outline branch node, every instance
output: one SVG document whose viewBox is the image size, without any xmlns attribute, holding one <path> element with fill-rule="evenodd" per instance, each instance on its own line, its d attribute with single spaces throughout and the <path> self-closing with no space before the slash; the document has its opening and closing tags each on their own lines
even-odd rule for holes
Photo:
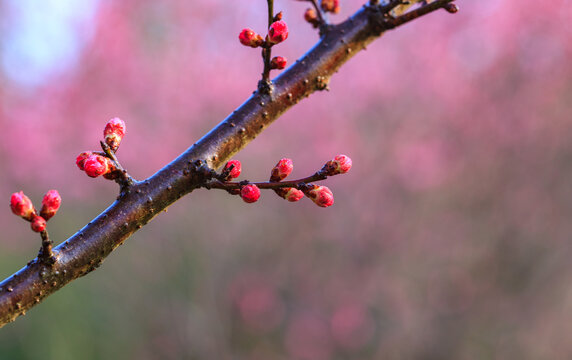
<svg viewBox="0 0 572 360">
<path fill-rule="evenodd" d="M 258 82 L 258 91 L 262 94 L 270 96 L 272 95 L 274 90 L 274 86 L 271 80 L 267 79 L 263 79 Z"/>
<path fill-rule="evenodd" d="M 45 230 L 40 233 L 42 240 L 42 246 L 38 254 L 38 258 L 41 263 L 47 266 L 52 266 L 56 261 L 55 257 L 52 250 L 52 246 L 53 242 L 49 238 L 48 232 Z"/>
</svg>

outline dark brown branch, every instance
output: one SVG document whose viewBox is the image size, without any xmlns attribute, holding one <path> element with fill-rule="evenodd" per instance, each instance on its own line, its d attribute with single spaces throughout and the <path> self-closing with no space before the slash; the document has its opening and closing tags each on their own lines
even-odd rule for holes
<svg viewBox="0 0 572 360">
<path fill-rule="evenodd" d="M 71 281 L 87 274 L 96 269 L 109 254 L 135 232 L 150 221 L 163 210 L 178 199 L 194 190 L 204 180 L 200 172 L 193 170 L 197 159 L 203 159 L 211 169 L 216 169 L 250 142 L 284 112 L 315 91 L 325 89 L 331 76 L 349 59 L 380 35 L 386 29 L 378 27 L 387 19 L 384 13 L 373 11 L 372 7 L 364 7 L 344 22 L 331 28 L 313 48 L 274 81 L 274 90 L 271 95 L 255 92 L 250 98 L 223 121 L 181 155 L 145 181 L 135 183 L 103 212 L 75 234 L 54 249 L 55 263 L 49 267 L 37 260 L 32 260 L 22 269 L 0 283 L 0 327 L 12 321 L 36 304 Z M 453 0 L 439 0 L 417 10 L 413 14 L 397 17 L 391 25 L 395 27 L 444 6 Z"/>
</svg>

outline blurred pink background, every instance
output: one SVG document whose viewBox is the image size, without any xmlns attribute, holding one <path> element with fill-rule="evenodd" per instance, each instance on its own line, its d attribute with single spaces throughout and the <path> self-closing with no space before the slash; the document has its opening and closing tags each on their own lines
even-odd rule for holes
<svg viewBox="0 0 572 360">
<path fill-rule="evenodd" d="M 387 34 L 345 65 L 331 80 L 331 91 L 315 94 L 285 114 L 236 157 L 243 163 L 243 179 L 266 179 L 272 167 L 282 156 L 294 159 L 294 178 L 309 175 L 337 153 L 349 154 L 355 165 L 350 173 L 326 181 L 335 194 L 335 206 L 322 210 L 306 199 L 294 205 L 266 192 L 257 204 L 247 204 L 222 192 L 199 190 L 177 202 L 113 253 L 98 270 L 64 288 L 18 320 L 0 330 L 0 352 L 10 359 L 301 359 L 571 359 L 572 257 L 572 5 L 564 0 L 542 4 L 512 0 L 480 1 L 458 0 L 461 11 L 453 16 L 441 10 Z M 117 156 L 136 179 L 145 179 L 178 155 L 240 105 L 254 90 L 261 71 L 260 51 L 240 46 L 237 35 L 244 26 L 265 32 L 266 1 L 94 1 L 4 1 L 0 3 L 0 195 L 7 203 L 11 193 L 22 189 L 37 204 L 48 189 L 59 189 L 64 205 L 48 227 L 57 244 L 65 240 L 113 202 L 118 190 L 113 182 L 85 177 L 74 164 L 77 153 L 96 149 L 106 120 L 118 116 L 127 122 L 127 134 Z M 7 207 L 0 214 L 0 277 L 8 277 L 36 255 L 40 241 Z M 307 4 L 288 0 L 275 1 L 290 27 L 289 39 L 272 52 L 295 62 L 319 37 L 302 17 Z M 365 0 L 342 0 L 342 14 L 330 18 L 337 23 L 359 9 Z"/>
</svg>

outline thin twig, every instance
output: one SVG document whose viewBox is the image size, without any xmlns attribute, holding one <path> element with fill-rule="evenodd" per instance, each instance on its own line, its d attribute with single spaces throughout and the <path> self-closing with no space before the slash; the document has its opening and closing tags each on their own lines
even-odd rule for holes
<svg viewBox="0 0 572 360">
<path fill-rule="evenodd" d="M 117 178 L 114 180 L 120 185 L 122 193 L 135 183 L 134 179 L 130 176 L 120 163 L 115 154 L 112 150 L 104 141 L 100 141 L 100 144 L 106 156 L 111 159 L 114 163 L 116 170 Z"/>
<path fill-rule="evenodd" d="M 38 255 L 38 259 L 44 264 L 48 265 L 52 265 L 55 263 L 56 259 L 53 253 L 52 248 L 53 242 L 49 238 L 47 230 L 45 230 L 40 232 L 42 240 L 42 246 L 40 250 Z"/>
<path fill-rule="evenodd" d="M 295 188 L 301 189 L 305 187 L 304 185 L 308 183 L 327 179 L 328 176 L 323 171 L 319 171 L 314 174 L 305 178 L 295 180 L 276 182 L 250 182 L 246 181 L 236 182 L 222 182 L 219 180 L 214 180 L 206 184 L 205 187 L 217 189 L 229 190 L 238 189 L 246 185 L 256 185 L 258 188 L 263 189 Z"/>
<path fill-rule="evenodd" d="M 315 9 L 320 23 L 320 26 L 324 25 L 328 24 L 327 23 L 323 15 L 322 10 L 318 4 L 316 0 L 309 0 L 307 1 L 311 2 Z"/>
<path fill-rule="evenodd" d="M 420 6 L 420 7 L 405 13 L 395 18 L 386 20 L 389 26 L 387 29 L 391 29 L 409 22 L 429 13 L 442 8 L 445 10 L 449 3 L 453 2 L 455 0 L 437 0 L 427 5 Z"/>
<path fill-rule="evenodd" d="M 263 68 L 262 79 L 259 83 L 259 90 L 260 90 L 269 94 L 271 91 L 271 83 L 270 79 L 271 63 L 271 49 L 272 45 L 268 41 L 268 37 L 267 35 L 265 43 L 262 48 L 262 55 L 264 67 Z M 267 0 L 268 8 L 268 30 L 273 22 L 274 17 L 273 4 L 273 0 Z"/>
</svg>

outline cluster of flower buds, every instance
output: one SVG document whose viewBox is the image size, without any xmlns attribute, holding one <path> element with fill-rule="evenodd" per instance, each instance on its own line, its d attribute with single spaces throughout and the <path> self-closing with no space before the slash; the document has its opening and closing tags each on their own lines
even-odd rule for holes
<svg viewBox="0 0 572 360">
<path fill-rule="evenodd" d="M 281 182 L 293 172 L 293 163 L 291 159 L 283 158 L 272 168 L 269 182 L 261 183 L 252 183 L 245 181 L 236 183 L 231 181 L 239 176 L 241 171 L 241 163 L 237 160 L 232 160 L 226 163 L 219 178 L 224 181 L 215 187 L 222 188 L 235 195 L 240 195 L 244 202 L 251 203 L 255 202 L 260 198 L 261 188 L 266 189 L 271 189 L 279 196 L 291 202 L 297 202 L 305 196 L 321 207 L 328 207 L 334 204 L 333 194 L 328 187 L 307 183 L 313 181 L 322 180 L 329 176 L 346 173 L 351 169 L 352 163 L 351 159 L 345 155 L 339 155 L 327 162 L 319 172 L 307 178 L 291 181 Z"/>
<path fill-rule="evenodd" d="M 261 47 L 266 49 L 270 49 L 273 46 L 284 41 L 288 38 L 288 26 L 282 19 L 282 11 L 274 17 L 274 21 L 269 28 L 267 34 L 264 38 L 253 30 L 249 28 L 246 28 L 241 31 L 239 35 L 239 42 L 245 46 L 254 48 Z M 287 59 L 281 56 L 277 56 L 272 58 L 270 63 L 271 69 L 278 69 L 280 70 L 285 68 L 287 63 Z"/>
<path fill-rule="evenodd" d="M 114 179 L 116 176 L 117 165 L 114 160 L 110 158 L 105 152 L 99 152 L 85 151 L 78 155 L 76 159 L 76 164 L 80 170 L 84 171 L 89 177 L 95 178 L 101 176 L 105 177 L 107 179 Z M 113 118 L 107 122 L 103 132 L 104 138 L 104 143 L 108 146 L 110 151 L 114 154 L 118 149 L 121 141 L 125 134 L 126 129 L 124 121 L 118 118 Z"/>
<path fill-rule="evenodd" d="M 293 161 L 288 158 L 284 158 L 279 161 L 271 171 L 270 182 L 279 182 L 283 180 L 290 175 L 293 170 Z M 302 191 L 296 188 L 292 187 L 288 187 L 284 188 L 280 188 L 274 189 L 275 193 L 279 196 L 291 202 L 296 202 L 300 200 L 304 195 Z"/>
<path fill-rule="evenodd" d="M 76 159 L 76 163 L 79 169 L 83 171 L 90 177 L 95 178 L 99 176 L 111 177 L 111 175 L 116 169 L 116 168 L 112 160 L 107 157 L 103 154 L 88 151 L 80 154 Z"/>
<path fill-rule="evenodd" d="M 37 211 L 29 198 L 22 191 L 12 194 L 10 202 L 10 206 L 13 213 L 31 223 L 32 231 L 39 232 L 45 231 L 46 227 L 46 222 L 56 214 L 61 204 L 61 198 L 57 190 L 49 190 L 44 196 L 42 202 L 42 207 L 39 213 Z"/>
</svg>

